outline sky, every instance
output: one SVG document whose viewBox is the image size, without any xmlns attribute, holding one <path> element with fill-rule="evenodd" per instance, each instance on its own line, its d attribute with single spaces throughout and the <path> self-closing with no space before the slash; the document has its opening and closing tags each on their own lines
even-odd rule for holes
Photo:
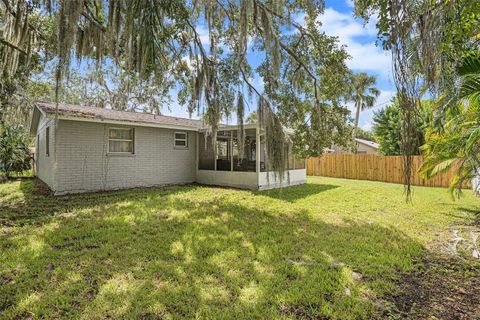
<svg viewBox="0 0 480 320">
<path fill-rule="evenodd" d="M 370 130 L 372 126 L 372 117 L 374 111 L 384 108 L 395 94 L 396 90 L 393 82 L 392 73 L 392 61 L 390 52 L 384 51 L 381 46 L 376 46 L 377 31 L 375 26 L 376 20 L 372 19 L 364 26 L 363 19 L 355 19 L 353 16 L 353 0 L 327 0 L 325 13 L 322 17 L 322 29 L 328 35 L 337 36 L 341 44 L 347 45 L 346 51 L 353 57 L 346 64 L 355 72 L 364 72 L 377 77 L 377 87 L 381 92 L 374 107 L 361 113 L 359 125 L 362 129 Z M 351 103 L 348 108 L 353 111 L 353 103 Z"/>
<path fill-rule="evenodd" d="M 375 44 L 377 32 L 375 25 L 375 19 L 371 19 L 365 26 L 363 20 L 353 18 L 353 0 L 326 0 L 326 8 L 324 14 L 320 17 L 322 24 L 321 30 L 328 35 L 338 37 L 339 43 L 346 45 L 347 52 L 352 56 L 347 62 L 347 66 L 355 72 L 364 72 L 377 77 L 377 87 L 381 92 L 373 108 L 362 112 L 360 116 L 359 126 L 363 129 L 368 130 L 372 129 L 372 120 L 373 112 L 382 108 L 388 104 L 395 93 L 395 87 L 392 78 L 392 69 L 391 54 Z M 166 115 L 173 115 L 178 116 L 189 117 L 185 107 L 175 105 L 171 107 L 171 111 L 165 110 L 161 111 Z M 202 42 L 208 43 L 208 39 L 207 30 L 198 30 L 201 36 Z M 262 82 L 260 78 L 256 78 L 252 81 L 256 87 L 262 89 Z M 348 106 L 354 115 L 353 102 Z M 254 63 L 256 61 L 250 57 L 249 61 Z M 301 16 L 298 20 L 301 22 Z"/>
</svg>

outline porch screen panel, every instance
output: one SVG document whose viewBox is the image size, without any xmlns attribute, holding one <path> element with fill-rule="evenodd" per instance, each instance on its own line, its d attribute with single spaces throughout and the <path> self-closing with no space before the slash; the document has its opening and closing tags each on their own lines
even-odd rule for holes
<svg viewBox="0 0 480 320">
<path fill-rule="evenodd" d="M 223 135 L 219 137 L 217 137 L 216 146 L 216 154 L 217 168 L 216 166 L 217 171 L 231 171 L 231 167 L 230 142 L 231 142 L 228 136 L 224 136 L 222 132 L 218 133 Z"/>
<path fill-rule="evenodd" d="M 260 156 L 260 172 L 266 172 L 266 167 L 265 160 L 266 162 L 265 151 L 265 137 L 263 134 L 260 138 L 260 150 L 259 148 Z"/>
<path fill-rule="evenodd" d="M 307 168 L 305 166 L 305 159 L 301 158 L 299 159 L 295 158 L 295 169 L 303 169 Z"/>
<path fill-rule="evenodd" d="M 202 134 L 199 134 L 199 145 L 198 149 L 199 155 L 199 170 L 214 170 L 215 162 L 214 155 L 214 151 L 212 143 L 211 137 L 207 137 L 205 141 L 205 136 L 202 132 Z"/>
<path fill-rule="evenodd" d="M 295 163 L 294 159 L 294 155 L 293 155 L 291 146 L 286 145 L 285 147 L 285 151 L 287 154 L 287 166 L 288 170 L 293 170 L 294 168 Z"/>
<path fill-rule="evenodd" d="M 243 158 L 240 158 L 240 152 L 239 148 L 240 144 L 236 137 L 237 133 L 234 131 L 233 148 L 233 170 L 236 171 L 252 172 L 256 172 L 256 133 L 255 129 L 249 129 L 245 131 L 245 140 L 244 147 Z"/>
</svg>

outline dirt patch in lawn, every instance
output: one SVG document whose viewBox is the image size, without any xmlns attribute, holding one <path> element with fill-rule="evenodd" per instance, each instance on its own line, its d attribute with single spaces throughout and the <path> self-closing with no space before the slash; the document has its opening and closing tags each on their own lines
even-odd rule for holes
<svg viewBox="0 0 480 320">
<path fill-rule="evenodd" d="M 53 194 L 48 185 L 39 179 L 35 178 L 33 178 L 34 183 L 35 187 L 35 193 L 38 195 L 46 196 L 53 195 Z"/>
<path fill-rule="evenodd" d="M 480 263 L 476 261 L 466 260 L 456 257 L 437 257 L 422 260 L 422 268 L 412 273 L 402 275 L 398 281 L 399 293 L 388 296 L 387 300 L 395 305 L 393 312 L 402 318 L 409 319 L 425 319 L 434 317 L 436 319 L 480 319 Z"/>
</svg>

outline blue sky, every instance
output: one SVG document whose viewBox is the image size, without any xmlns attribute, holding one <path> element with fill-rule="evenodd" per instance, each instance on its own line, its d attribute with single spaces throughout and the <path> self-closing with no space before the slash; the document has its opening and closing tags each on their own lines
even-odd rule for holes
<svg viewBox="0 0 480 320">
<path fill-rule="evenodd" d="M 362 112 L 360 116 L 360 127 L 367 129 L 371 129 L 373 111 L 380 109 L 386 106 L 394 95 L 396 91 L 392 77 L 392 62 L 390 52 L 384 51 L 380 46 L 375 46 L 377 31 L 375 25 L 376 19 L 372 18 L 365 26 L 363 20 L 353 18 L 353 1 L 349 0 L 327 0 L 325 14 L 321 17 L 322 25 L 322 29 L 326 34 L 339 37 L 339 42 L 347 46 L 347 51 L 352 57 L 347 63 L 350 68 L 356 72 L 364 72 L 377 76 L 377 88 L 381 90 L 381 94 L 378 98 L 374 108 Z M 350 104 L 350 109 L 353 110 L 353 104 Z"/>
<path fill-rule="evenodd" d="M 353 1 L 349 0 L 326 0 L 326 6 L 325 13 L 320 17 L 322 24 L 321 30 L 329 35 L 338 37 L 340 43 L 347 46 L 346 50 L 352 57 L 347 62 L 348 66 L 355 72 L 364 72 L 377 76 L 377 88 L 381 90 L 381 94 L 378 98 L 375 107 L 370 110 L 362 112 L 360 118 L 360 127 L 367 130 L 371 129 L 373 111 L 383 108 L 388 104 L 395 93 L 395 88 L 392 79 L 392 71 L 391 56 L 389 52 L 385 52 L 382 48 L 375 45 L 377 31 L 375 25 L 376 19 L 371 19 L 369 23 L 364 25 L 363 20 L 353 18 Z M 166 110 L 162 110 L 164 114 L 188 117 L 185 107 L 173 105 L 170 111 Z M 208 41 L 207 29 L 197 29 L 206 45 Z M 262 89 L 262 82 L 260 78 L 255 78 L 253 82 L 258 88 Z M 251 63 L 255 64 L 255 58 L 250 54 L 248 58 Z M 348 106 L 353 112 L 353 102 Z"/>
</svg>

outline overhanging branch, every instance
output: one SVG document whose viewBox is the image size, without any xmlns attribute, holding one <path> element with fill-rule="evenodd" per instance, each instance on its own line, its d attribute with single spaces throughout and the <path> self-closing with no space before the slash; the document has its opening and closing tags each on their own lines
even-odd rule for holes
<svg viewBox="0 0 480 320">
<path fill-rule="evenodd" d="M 0 38 L 0 43 L 1 43 L 12 48 L 13 49 L 18 51 L 22 53 L 23 54 L 27 55 L 27 52 L 19 47 L 6 40 L 2 38 Z"/>
</svg>

